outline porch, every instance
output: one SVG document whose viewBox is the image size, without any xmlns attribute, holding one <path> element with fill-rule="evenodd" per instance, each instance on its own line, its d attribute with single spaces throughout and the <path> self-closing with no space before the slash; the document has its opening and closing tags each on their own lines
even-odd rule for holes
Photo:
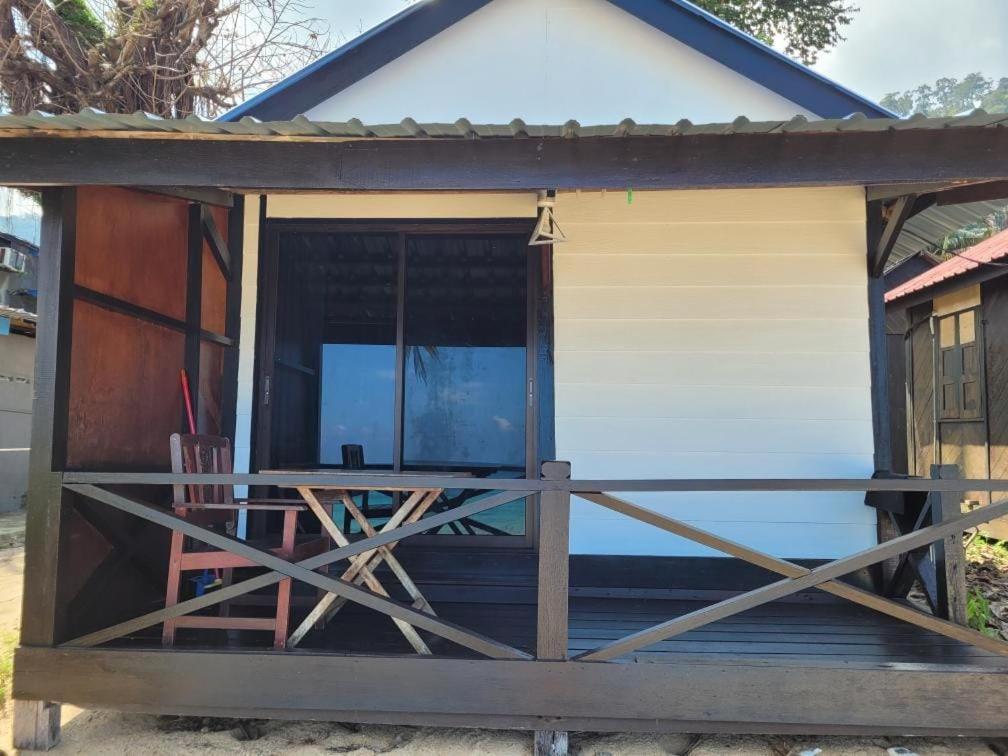
<svg viewBox="0 0 1008 756">
<path fill-rule="evenodd" d="M 955 616 L 962 566 L 953 555 L 962 530 L 1008 513 L 1008 501 L 966 514 L 940 514 L 964 486 L 998 489 L 999 482 L 946 479 L 781 481 L 575 481 L 556 476 L 557 464 L 541 480 L 508 481 L 504 490 L 293 565 L 107 488 L 126 484 L 135 489 L 171 481 L 283 484 L 282 476 L 250 476 L 65 473 L 65 489 L 152 523 L 167 526 L 260 563 L 268 572 L 58 644 L 55 648 L 20 647 L 15 696 L 98 708 L 230 716 L 327 718 L 349 721 L 556 729 L 686 730 L 690 731 L 959 734 L 1003 735 L 1008 729 L 999 693 L 1008 670 L 1008 645 L 941 617 Z M 753 550 L 591 488 L 630 490 L 866 490 L 885 494 L 927 492 L 927 508 L 914 518 L 920 526 L 867 551 L 809 568 Z M 422 549 L 397 552 L 431 602 L 433 612 L 417 613 L 395 593 L 387 600 L 319 570 L 454 520 L 499 507 L 530 490 L 540 495 L 540 550 L 534 558 L 520 551 L 495 555 L 496 569 L 486 569 L 486 550 L 456 551 L 449 562 Z M 238 630 L 212 636 L 198 631 L 171 649 L 160 649 L 159 624 L 167 618 L 203 613 L 285 577 L 347 597 L 352 605 L 323 628 L 313 629 L 296 651 L 272 652 L 260 634 Z M 571 496 L 581 496 L 671 534 L 696 540 L 740 560 L 712 560 L 701 570 L 652 563 L 635 577 L 609 560 L 581 563 L 567 554 L 567 512 Z M 902 554 L 924 556 L 916 568 L 926 583 L 944 585 L 935 614 L 885 597 L 884 569 L 871 569 Z M 431 655 L 416 655 L 391 620 L 413 622 L 431 648 Z M 334 473 L 313 482 L 366 485 L 366 477 Z M 306 609 L 317 599 L 311 590 L 294 603 Z M 471 484 L 491 492 L 489 481 Z M 432 476 L 430 486 L 448 482 Z"/>
<path fill-rule="evenodd" d="M 881 270 L 916 193 L 942 190 L 928 179 L 984 182 L 1006 175 L 1003 129 L 975 127 L 861 131 L 844 122 L 833 130 L 527 138 L 304 137 L 303 143 L 261 134 L 81 138 L 84 157 L 68 167 L 53 144 L 67 135 L 0 137 L 0 179 L 44 185 L 44 299 L 33 447 L 24 625 L 13 695 L 31 701 L 144 711 L 540 729 L 1005 734 L 1006 644 L 967 628 L 961 533 L 1008 513 L 1008 501 L 960 513 L 962 491 L 1001 492 L 1005 481 L 957 479 L 956 470 L 933 470 L 933 478 L 889 478 Z M 286 531 L 275 512 L 212 528 L 181 515 L 186 487 L 223 486 L 236 494 L 309 502 L 302 490 L 437 492 L 439 504 L 414 520 L 397 518 L 404 492 L 382 498 L 374 534 L 330 510 L 329 523 L 342 532 L 323 552 L 300 560 L 256 544 Z M 193 389 L 195 430 L 234 441 L 234 471 L 169 472 L 168 437 L 185 423 L 178 370 L 186 369 Z M 226 553 L 234 575 L 210 589 L 165 599 L 168 541 L 177 536 Z M 551 247 L 529 248 L 541 186 L 554 187 L 574 242 L 556 259 Z M 267 617 L 286 611 L 276 586 L 292 583 L 291 625 L 308 631 L 284 651 L 270 650 Z M 443 380 L 444 394 L 473 390 L 467 375 L 481 376 L 482 395 L 439 405 L 417 376 Z M 337 537 L 313 509 L 292 520 L 304 535 Z M 324 594 L 340 610 L 321 625 L 310 615 Z M 178 185 L 136 188 L 161 168 Z M 928 608 L 905 599 L 914 581 L 925 588 Z M 162 646 L 164 623 L 181 628 L 170 649 Z M 393 550 L 423 603 L 385 555 Z"/>
</svg>

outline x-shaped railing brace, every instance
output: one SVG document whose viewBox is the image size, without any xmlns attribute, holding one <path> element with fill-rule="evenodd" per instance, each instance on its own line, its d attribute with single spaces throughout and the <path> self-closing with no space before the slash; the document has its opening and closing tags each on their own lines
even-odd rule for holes
<svg viewBox="0 0 1008 756">
<path fill-rule="evenodd" d="M 187 614 L 274 584 L 287 577 L 304 582 L 420 628 L 489 657 L 503 659 L 531 659 L 527 653 L 354 585 L 315 571 L 329 564 L 374 550 L 381 546 L 529 496 L 531 492 L 502 492 L 454 509 L 295 563 L 253 547 L 244 542 L 194 524 L 169 512 L 95 486 L 86 484 L 65 484 L 66 489 L 88 497 L 250 560 L 273 571 L 72 640 L 61 645 L 73 647 L 93 646 L 162 622 L 166 619 Z"/>
<path fill-rule="evenodd" d="M 599 505 L 785 576 L 785 579 L 686 614 L 672 620 L 632 634 L 579 655 L 574 660 L 606 661 L 747 610 L 814 587 L 924 628 L 996 653 L 1008 656 L 1008 643 L 835 580 L 842 576 L 1008 514 L 1008 501 L 992 504 L 969 513 L 890 540 L 871 548 L 810 570 L 785 560 L 774 557 L 607 494 L 577 492 L 576 495 Z"/>
</svg>

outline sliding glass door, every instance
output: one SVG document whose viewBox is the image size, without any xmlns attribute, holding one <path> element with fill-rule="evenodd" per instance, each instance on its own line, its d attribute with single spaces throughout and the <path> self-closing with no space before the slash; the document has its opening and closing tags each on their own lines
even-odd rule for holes
<svg viewBox="0 0 1008 756">
<path fill-rule="evenodd" d="M 395 471 L 448 472 L 460 475 L 460 488 L 447 492 L 434 509 L 455 506 L 484 493 L 465 488 L 466 478 L 536 476 L 539 454 L 536 348 L 537 292 L 540 249 L 527 247 L 527 233 L 446 225 L 406 229 L 331 227 L 287 224 L 270 230 L 264 314 L 273 313 L 266 335 L 260 382 L 271 384 L 269 404 L 261 407 L 270 427 L 259 424 L 259 438 L 269 438 L 269 449 L 258 452 L 259 466 L 386 469 Z M 517 544 L 531 535 L 526 504 L 522 501 L 446 527 L 438 534 Z M 383 508 L 394 509 L 395 500 L 378 497 Z"/>
</svg>

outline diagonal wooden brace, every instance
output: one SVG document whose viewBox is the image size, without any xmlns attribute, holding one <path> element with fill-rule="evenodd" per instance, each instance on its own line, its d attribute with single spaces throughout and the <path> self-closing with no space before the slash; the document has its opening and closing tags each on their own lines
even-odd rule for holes
<svg viewBox="0 0 1008 756">
<path fill-rule="evenodd" d="M 949 521 L 907 534 L 853 555 L 829 563 L 813 570 L 771 556 L 639 506 L 602 493 L 576 493 L 579 497 L 778 573 L 789 578 L 726 600 L 627 636 L 573 658 L 584 661 L 607 661 L 660 641 L 811 587 L 815 587 L 919 626 L 1000 654 L 1008 655 L 1008 644 L 935 616 L 926 614 L 860 589 L 835 581 L 836 578 L 973 526 L 1008 514 L 1008 501 L 1000 502 Z"/>
<path fill-rule="evenodd" d="M 261 585 L 247 588 L 236 595 L 268 585 L 288 577 L 307 583 L 330 593 L 335 593 L 387 615 L 395 617 L 492 658 L 531 659 L 529 654 L 409 607 L 390 600 L 346 582 L 311 571 L 340 558 L 344 558 L 358 554 L 347 547 L 295 564 L 232 538 L 206 529 L 166 511 L 105 490 L 92 485 L 66 485 L 67 489 L 102 502 L 121 510 L 184 534 L 216 547 L 249 559 L 273 571 Z M 98 632 L 64 645 L 94 645 Z M 160 615 L 158 619 L 143 626 L 163 621 L 169 615 L 166 609 L 151 614 Z M 234 597 L 229 593 L 221 598 L 218 590 L 215 603 Z M 187 609 L 171 616 L 179 616 L 193 610 Z M 251 580 L 237 585 L 248 586 L 256 581 Z M 189 602 L 184 602 L 172 608 L 178 610 Z M 370 551 L 382 543 L 363 548 Z M 344 557 L 332 556 L 343 551 Z"/>
</svg>

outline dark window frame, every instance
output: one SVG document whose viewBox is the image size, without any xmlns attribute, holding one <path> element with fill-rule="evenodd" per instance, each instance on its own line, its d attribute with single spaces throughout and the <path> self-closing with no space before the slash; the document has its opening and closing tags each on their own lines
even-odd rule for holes
<svg viewBox="0 0 1008 756">
<path fill-rule="evenodd" d="M 956 311 L 934 316 L 933 332 L 934 356 L 935 413 L 939 423 L 957 422 L 986 422 L 987 403 L 986 398 L 985 353 L 982 313 L 980 304 Z M 974 340 L 965 344 L 975 344 L 976 356 L 976 373 L 965 372 L 964 345 L 961 339 L 961 320 L 965 314 L 972 314 L 974 321 Z M 965 411 L 965 385 L 977 383 L 977 407 L 975 411 Z M 942 323 L 950 320 L 954 325 L 954 346 L 943 347 L 941 334 Z M 951 412 L 945 406 L 945 386 L 954 387 L 956 402 L 955 410 Z M 945 367 L 950 354 L 959 371 L 951 376 L 946 376 Z"/>
<path fill-rule="evenodd" d="M 397 235 L 400 259 L 397 298 L 397 396 L 395 409 L 397 430 L 392 470 L 402 470 L 401 418 L 404 385 L 402 375 L 404 329 L 405 269 L 403 264 L 408 236 L 441 235 L 531 235 L 536 219 L 516 218 L 445 219 L 280 219 L 267 217 L 263 195 L 260 206 L 260 258 L 256 329 L 255 392 L 252 443 L 255 470 L 268 469 L 271 464 L 271 410 L 264 401 L 263 385 L 272 385 L 277 297 L 276 279 L 279 262 L 279 238 L 283 233 L 312 232 L 347 233 L 388 233 Z M 527 265 L 526 325 L 527 351 L 526 376 L 532 397 L 526 409 L 526 475 L 538 478 L 540 462 L 554 455 L 552 370 L 541 365 L 542 350 L 552 355 L 552 247 L 546 247 Z M 535 547 L 538 542 L 538 497 L 528 497 L 524 535 L 419 535 L 410 540 L 416 545 L 503 547 L 512 548 Z M 545 297 L 543 286 L 551 292 Z"/>
</svg>

